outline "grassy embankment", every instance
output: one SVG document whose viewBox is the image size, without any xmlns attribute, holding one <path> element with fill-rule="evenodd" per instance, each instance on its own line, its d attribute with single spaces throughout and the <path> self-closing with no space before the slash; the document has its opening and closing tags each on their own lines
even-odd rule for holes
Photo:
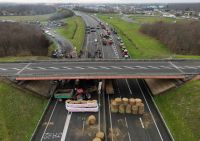
<svg viewBox="0 0 200 141">
<path fill-rule="evenodd" d="M 3 141 L 29 141 L 31 136 L 42 113 L 47 103 L 47 100 L 36 96 L 31 93 L 24 90 L 19 89 L 13 86 L 9 83 L 8 82 L 0 81 L 0 126 L 1 124 L 0 133 L 0 140 Z"/>
<path fill-rule="evenodd" d="M 74 17 L 68 18 L 66 19 L 67 25 L 61 28 L 57 29 L 57 32 L 61 34 L 61 35 L 65 37 L 72 43 L 74 47 L 76 47 L 78 53 L 82 48 L 84 43 L 85 29 L 85 24 L 81 17 L 75 16 Z"/>
<path fill-rule="evenodd" d="M 158 96 L 155 97 L 155 100 L 169 127 L 176 141 L 199 141 L 200 139 L 200 124 L 199 120 L 200 114 L 200 102 L 199 104 L 200 97 L 200 93 L 199 95 L 200 89 L 200 81 L 192 81 L 174 90 L 172 90 L 162 95 Z"/>
<path fill-rule="evenodd" d="M 200 114 L 200 105 L 199 103 L 200 97 L 199 93 L 200 89 L 200 81 L 192 81 L 174 90 L 172 90 L 162 95 L 155 97 L 155 100 L 169 127 L 176 141 L 196 141 L 200 140 L 200 127 L 199 129 L 200 124 L 199 120 Z M 147 37 L 147 36 L 142 34 L 138 31 L 140 26 L 135 23 L 128 23 L 121 20 L 118 16 L 113 16 L 112 21 L 108 16 L 100 16 L 102 19 L 111 24 L 118 29 L 120 35 L 128 48 L 130 53 L 133 58 L 162 58 L 166 55 L 169 56 L 172 54 L 166 49 L 166 47 L 159 42 L 152 38 Z M 154 17 L 152 18 L 150 17 L 146 19 L 144 18 L 139 18 L 140 22 L 152 22 L 159 19 Z M 179 58 L 200 58 L 200 56 L 172 55 Z M 171 22 L 167 19 L 163 18 L 164 21 Z M 163 56 L 164 52 L 165 55 Z M 137 20 L 137 18 L 134 19 Z M 138 47 L 138 49 L 135 48 Z"/>
<path fill-rule="evenodd" d="M 153 38 L 143 34 L 139 31 L 141 22 L 142 23 L 150 23 L 152 22 L 161 20 L 167 22 L 172 22 L 175 20 L 173 19 L 167 18 L 163 18 L 159 19 L 159 17 L 147 17 L 137 16 L 133 16 L 133 19 L 137 22 L 129 23 L 123 20 L 117 15 L 99 15 L 100 18 L 116 28 L 119 34 L 125 43 L 126 46 L 132 58 L 138 59 L 167 58 L 172 58 L 170 57 L 177 58 L 200 58 L 200 56 L 191 56 L 189 57 L 185 55 L 178 55 L 171 53 L 167 47 L 163 44 L 157 40 Z M 113 16 L 112 17 L 112 18 L 109 17 Z"/>
</svg>

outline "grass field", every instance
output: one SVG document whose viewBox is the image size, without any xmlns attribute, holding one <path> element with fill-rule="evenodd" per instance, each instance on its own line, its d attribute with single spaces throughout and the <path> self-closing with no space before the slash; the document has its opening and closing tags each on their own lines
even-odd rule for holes
<svg viewBox="0 0 200 141">
<path fill-rule="evenodd" d="M 20 22 L 21 20 L 21 22 L 26 21 L 42 21 L 40 22 L 46 21 L 50 18 L 49 17 L 53 15 L 53 13 L 51 14 L 40 15 L 28 16 L 0 16 L 0 20 L 12 20 Z"/>
<path fill-rule="evenodd" d="M 159 41 L 153 38 L 141 33 L 139 30 L 141 25 L 137 23 L 151 23 L 157 21 L 173 22 L 175 20 L 170 18 L 149 17 L 135 16 L 130 16 L 138 22 L 134 23 L 130 23 L 123 20 L 121 18 L 119 15 L 98 15 L 99 18 L 113 26 L 115 28 L 116 28 L 120 36 L 123 40 L 132 58 L 139 59 L 143 59 L 172 58 L 189 58 L 193 59 L 200 58 L 200 56 L 197 56 L 177 55 L 169 51 L 169 49 L 163 44 Z M 177 21 L 184 21 L 181 19 Z"/>
<path fill-rule="evenodd" d="M 162 95 L 158 96 L 155 97 L 155 100 L 161 111 L 176 141 L 199 141 L 200 139 L 200 124 L 199 120 L 200 116 L 200 102 L 199 104 L 200 97 L 200 93 L 199 95 L 200 89 L 200 81 L 192 81 L 174 90 L 172 90 Z"/>
<path fill-rule="evenodd" d="M 18 89 L 18 88 L 13 87 L 11 84 L 0 81 L 0 127 L 1 125 L 0 132 L 0 140 L 3 141 L 29 141 L 29 140 L 44 109 L 47 103 L 47 100 L 43 99 L 43 98 L 32 95 L 31 93 L 24 90 L 23 91 Z"/>
<path fill-rule="evenodd" d="M 82 48 L 84 43 L 85 29 L 85 24 L 81 17 L 75 16 L 70 18 L 69 18 L 66 20 L 67 24 L 66 26 L 61 28 L 57 29 L 57 32 L 61 34 L 61 35 L 65 37 L 72 43 L 74 47 L 76 47 L 78 53 Z"/>
</svg>

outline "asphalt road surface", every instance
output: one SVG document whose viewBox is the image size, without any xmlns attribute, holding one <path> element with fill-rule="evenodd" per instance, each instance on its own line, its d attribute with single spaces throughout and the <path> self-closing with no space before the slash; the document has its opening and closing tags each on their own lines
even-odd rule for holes
<svg viewBox="0 0 200 141">
<path fill-rule="evenodd" d="M 42 122 L 32 141 L 89 141 L 93 139 L 96 132 L 100 130 L 105 133 L 105 141 L 172 141 L 152 101 L 149 90 L 144 81 L 136 79 L 120 79 L 114 81 L 114 87 L 115 95 L 109 95 L 104 92 L 99 95 L 97 94 L 93 96 L 93 99 L 97 99 L 100 105 L 100 110 L 96 113 L 71 113 L 66 111 L 64 103 L 53 100 Z M 194 63 L 181 61 L 179 62 L 143 62 L 138 64 L 137 62 L 131 63 L 121 63 L 119 62 L 115 63 L 109 62 L 105 67 L 104 63 L 75 63 L 61 62 L 61 63 L 56 62 L 35 64 L 1 64 L 0 69 L 0 74 L 15 74 L 22 75 L 20 74 L 30 73 L 30 71 L 39 72 L 43 71 L 46 75 L 48 71 L 51 75 L 55 73 L 62 73 L 67 71 L 72 73 L 75 72 L 81 72 L 96 71 L 96 73 L 105 72 L 112 72 L 110 73 L 119 72 L 123 73 L 143 71 L 148 73 L 153 72 L 159 73 L 164 71 L 174 73 L 172 74 L 189 73 L 198 73 L 200 68 L 200 63 L 197 61 L 192 62 Z M 110 101 L 116 97 L 141 98 L 145 105 L 145 114 L 142 116 L 137 116 L 126 114 L 115 114 L 110 112 Z M 97 33 L 92 33 L 91 35 L 87 35 L 84 58 L 88 58 L 88 52 L 92 53 L 97 49 L 102 49 L 103 57 L 107 59 L 112 58 L 121 58 L 121 55 L 115 35 L 111 35 L 116 43 L 112 46 L 102 46 L 101 42 L 97 46 L 93 46 L 93 40 L 98 37 L 101 31 L 97 31 Z M 99 21 L 92 17 L 82 13 L 80 13 L 85 21 L 87 26 L 95 26 Z M 92 114 L 96 115 L 97 123 L 95 126 L 88 126 L 86 123 L 86 118 Z M 115 131 L 118 135 L 112 135 L 108 133 L 111 130 Z M 27 70 L 27 68 L 31 68 L 36 70 Z M 68 67 L 72 69 L 67 69 Z M 17 68 L 17 70 L 12 68 Z"/>
<path fill-rule="evenodd" d="M 179 76 L 200 74 L 200 61 L 126 61 L 98 61 L 97 62 L 87 61 L 77 62 L 79 61 L 71 62 L 60 62 L 58 61 L 54 62 L 50 62 L 20 63 L 0 63 L 0 76 L 11 76 L 21 78 L 30 78 L 29 80 L 42 77 L 63 77 L 70 78 L 74 77 L 75 78 L 80 77 L 86 78 L 84 77 L 107 76 L 122 76 L 118 78 L 133 78 L 136 76 Z"/>
</svg>

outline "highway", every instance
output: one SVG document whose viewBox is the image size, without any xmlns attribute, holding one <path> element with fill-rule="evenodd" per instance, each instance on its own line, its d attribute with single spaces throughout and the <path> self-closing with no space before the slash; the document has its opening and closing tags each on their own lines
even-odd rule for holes
<svg viewBox="0 0 200 141">
<path fill-rule="evenodd" d="M 63 62 L 57 61 L 53 62 L 53 61 L 42 62 L 24 63 L 0 63 L 0 76 L 8 76 L 15 77 L 22 80 L 44 80 L 41 78 L 49 79 L 53 79 L 55 80 L 63 78 L 64 79 L 84 79 L 89 78 L 93 79 L 98 78 L 104 79 L 109 78 L 138 78 L 150 78 L 147 76 L 154 76 L 151 78 L 156 78 L 156 76 L 161 76 L 168 78 L 181 78 L 185 75 L 194 75 L 200 74 L 200 60 L 192 61 L 152 61 L 134 61 L 118 60 L 114 61 L 71 61 L 67 62 L 67 61 Z"/>
<path fill-rule="evenodd" d="M 172 141 L 151 99 L 149 90 L 144 81 L 140 79 L 119 79 L 113 81 L 115 94 L 113 95 L 108 95 L 103 91 L 101 95 L 96 95 L 92 98 L 97 99 L 100 104 L 100 109 L 98 113 L 68 113 L 65 108 L 64 103 L 53 100 L 49 107 L 47 112 L 32 141 L 90 141 L 94 137 L 96 132 L 100 130 L 105 133 L 105 141 Z M 142 72 L 149 75 L 170 74 L 178 76 L 184 74 L 198 74 L 200 71 L 200 65 L 199 61 L 135 61 L 105 61 L 88 61 L 44 62 L 16 63 L 4 63 L 0 65 L 0 75 L 7 75 L 21 77 L 31 77 L 36 75 L 49 76 L 67 76 L 66 78 L 75 74 L 80 74 L 81 77 L 85 74 L 89 75 L 89 72 L 96 75 L 100 74 L 113 75 L 111 74 L 121 75 L 125 74 L 132 75 L 137 75 Z M 110 101 L 117 97 L 125 97 L 129 98 L 133 97 L 137 97 L 142 99 L 145 105 L 145 114 L 142 116 L 137 116 L 126 114 L 115 114 L 110 112 Z M 103 58 L 110 59 L 116 59 L 122 56 L 117 42 L 112 46 L 103 46 L 100 41 L 95 47 L 93 42 L 95 38 L 99 38 L 100 31 L 87 35 L 84 49 L 84 54 L 81 58 L 94 58 L 87 54 L 93 54 L 98 49 L 102 50 Z M 82 13 L 78 13 L 83 17 L 87 26 L 96 26 L 98 22 L 92 17 Z M 86 124 L 86 118 L 92 114 L 96 115 L 97 121 L 97 125 L 91 127 Z M 117 135 L 109 135 L 110 130 L 116 131 Z M 115 36 L 113 34 L 114 41 L 116 41 Z"/>
</svg>

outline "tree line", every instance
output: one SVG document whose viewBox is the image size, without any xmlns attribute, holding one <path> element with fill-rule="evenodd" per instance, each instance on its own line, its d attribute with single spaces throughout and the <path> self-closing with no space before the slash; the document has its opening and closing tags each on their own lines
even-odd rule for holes
<svg viewBox="0 0 200 141">
<path fill-rule="evenodd" d="M 37 4 L 18 4 L 14 5 L 1 5 L 0 8 L 0 16 L 4 16 L 3 15 L 7 16 L 11 15 L 20 16 L 37 15 L 47 14 L 51 13 L 56 12 L 56 8 L 53 6 Z"/>
<path fill-rule="evenodd" d="M 71 17 L 75 14 L 74 13 L 72 10 L 66 9 L 59 9 L 58 11 L 49 18 L 49 20 L 53 21 L 54 20 L 59 20 L 65 18 Z"/>
<path fill-rule="evenodd" d="M 153 37 L 157 39 L 163 43 L 173 52 L 178 54 L 189 55 L 200 55 L 200 22 L 196 21 L 188 22 L 180 22 L 174 23 L 158 22 L 151 24 L 143 24 L 140 29 L 141 32 L 148 35 Z"/>
<path fill-rule="evenodd" d="M 40 56 L 46 56 L 48 53 L 48 48 L 50 44 L 50 42 L 43 33 L 39 26 L 27 24 L 17 23 L 4 22 L 0 22 L 0 57 L 11 56 L 25 56 L 29 55 Z"/>
</svg>

